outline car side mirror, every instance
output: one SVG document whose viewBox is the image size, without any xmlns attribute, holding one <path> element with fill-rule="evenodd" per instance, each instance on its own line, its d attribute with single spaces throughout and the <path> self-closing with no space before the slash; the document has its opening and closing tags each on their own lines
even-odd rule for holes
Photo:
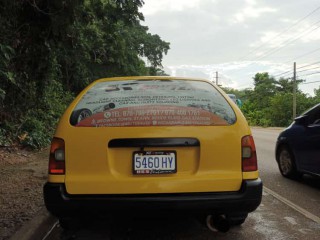
<svg viewBox="0 0 320 240">
<path fill-rule="evenodd" d="M 294 120 L 296 124 L 304 126 L 307 126 L 308 124 L 308 116 L 304 115 L 305 116 L 300 116 L 295 118 Z"/>
</svg>

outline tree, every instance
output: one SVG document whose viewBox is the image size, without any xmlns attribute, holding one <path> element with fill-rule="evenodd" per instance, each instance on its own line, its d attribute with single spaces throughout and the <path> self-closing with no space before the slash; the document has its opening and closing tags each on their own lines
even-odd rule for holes
<svg viewBox="0 0 320 240">
<path fill-rule="evenodd" d="M 264 72 L 266 73 L 257 73 L 253 79 L 254 81 L 254 90 L 251 95 L 249 99 L 255 103 L 257 107 L 261 109 L 266 107 L 269 106 L 271 97 L 275 95 L 276 91 L 276 80 L 272 77 L 270 77 L 268 73 Z"/>
<path fill-rule="evenodd" d="M 292 120 L 293 91 L 293 80 L 281 78 L 278 81 L 271 77 L 270 78 L 268 73 L 257 73 L 254 78 L 254 89 L 245 91 L 245 94 L 247 98 L 243 105 L 242 110 L 251 125 L 266 126 L 287 126 Z M 297 113 L 300 114 L 311 106 L 315 104 L 315 98 L 310 98 L 300 90 L 298 88 L 296 94 L 297 102 Z M 303 82 L 303 80 L 297 80 L 297 84 Z"/>
<path fill-rule="evenodd" d="M 292 93 L 279 93 L 274 96 L 271 100 L 271 102 L 267 117 L 271 120 L 271 125 L 274 126 L 282 126 L 280 127 L 288 126 L 293 119 L 292 118 L 292 104 L 293 98 Z M 308 109 L 313 106 L 313 102 L 311 97 L 310 99 L 306 94 L 299 92 L 298 92 L 296 96 L 297 102 L 297 114 L 299 115 L 301 114 Z"/>
<path fill-rule="evenodd" d="M 317 88 L 319 89 L 314 89 L 314 93 L 315 95 L 313 99 L 314 100 L 314 104 L 320 103 L 320 87 Z"/>
<path fill-rule="evenodd" d="M 293 93 L 293 89 L 294 83 L 292 79 L 288 78 L 281 78 L 276 82 L 277 88 L 277 92 L 288 93 Z M 301 83 L 305 81 L 304 80 L 298 79 L 296 82 L 297 86 Z M 297 88 L 296 91 L 301 93 L 301 91 Z"/>
<path fill-rule="evenodd" d="M 31 122 L 40 129 L 53 129 L 58 117 L 71 99 L 71 93 L 76 94 L 92 81 L 100 77 L 139 75 L 148 75 L 152 73 L 161 73 L 162 59 L 169 49 L 169 43 L 164 41 L 158 35 L 147 32 L 149 28 L 140 24 L 145 19 L 139 9 L 145 3 L 141 0 L 72 0 L 68 1 L 62 0 L 49 1 L 45 0 L 25 0 L 21 1 L 1 0 L 0 6 L 0 121 L 1 128 L 7 129 L 15 137 L 27 133 L 31 136 Z M 148 65 L 141 59 L 147 59 Z M 48 91 L 54 91 L 53 95 L 48 93 Z M 49 116 L 42 116 L 45 112 Z M 31 112 L 37 112 L 33 116 Z M 41 146 L 38 142 L 35 146 Z M 60 98 L 57 103 L 56 97 Z M 69 96 L 64 98 L 60 96 Z"/>
<path fill-rule="evenodd" d="M 247 95 L 248 97 L 247 92 L 249 90 L 245 89 L 247 90 L 239 90 L 231 88 L 221 87 L 226 93 L 230 94 L 234 94 L 237 98 L 241 99 L 241 101 L 246 101 L 247 99 Z"/>
</svg>

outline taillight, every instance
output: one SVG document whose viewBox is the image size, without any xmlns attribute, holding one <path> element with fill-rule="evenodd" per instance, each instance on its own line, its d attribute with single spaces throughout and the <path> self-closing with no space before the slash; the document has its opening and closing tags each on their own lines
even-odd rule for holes
<svg viewBox="0 0 320 240">
<path fill-rule="evenodd" d="M 49 161 L 49 174 L 65 174 L 65 144 L 63 139 L 57 138 L 54 137 L 52 140 L 51 145 Z"/>
<path fill-rule="evenodd" d="M 259 170 L 258 169 L 257 162 L 256 150 L 254 141 L 252 136 L 251 135 L 249 136 L 245 136 L 243 137 L 241 142 L 242 152 L 242 171 L 246 172 Z"/>
</svg>

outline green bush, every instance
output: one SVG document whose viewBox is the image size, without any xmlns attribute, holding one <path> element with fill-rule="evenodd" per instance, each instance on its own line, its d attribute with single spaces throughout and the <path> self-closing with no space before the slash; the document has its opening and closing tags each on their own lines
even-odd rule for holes
<svg viewBox="0 0 320 240">
<path fill-rule="evenodd" d="M 73 97 L 69 92 L 63 90 L 62 85 L 56 81 L 52 81 L 50 85 L 46 86 L 45 90 L 42 97 L 38 102 L 38 105 L 36 109 L 29 109 L 21 119 L 15 138 L 24 146 L 30 147 L 36 149 L 44 147 L 49 144 L 59 119 L 68 105 L 72 101 Z"/>
<path fill-rule="evenodd" d="M 5 129 L 1 128 L 0 129 L 0 146 L 10 146 L 12 143 L 10 137 L 9 138 L 8 133 Z"/>
<path fill-rule="evenodd" d="M 35 149 L 40 148 L 46 146 L 50 143 L 50 139 L 52 131 L 51 131 L 46 128 L 47 122 L 43 121 L 41 121 L 37 115 L 33 116 L 30 113 L 30 115 L 26 117 L 21 128 L 20 133 L 18 137 L 19 139 L 21 144 L 25 146 L 28 146 Z"/>
</svg>

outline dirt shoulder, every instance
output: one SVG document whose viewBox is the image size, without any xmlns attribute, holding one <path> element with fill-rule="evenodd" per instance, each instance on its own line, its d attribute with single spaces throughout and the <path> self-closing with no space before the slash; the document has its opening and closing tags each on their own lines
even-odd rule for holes
<svg viewBox="0 0 320 240">
<path fill-rule="evenodd" d="M 42 194 L 42 188 L 47 178 L 48 154 L 49 150 L 45 149 L 37 152 L 32 152 L 23 150 L 8 148 L 0 148 L 0 228 L 0 239 L 2 240 L 9 239 L 15 231 L 16 231 L 27 221 L 33 218 L 42 207 L 44 206 Z"/>
</svg>

